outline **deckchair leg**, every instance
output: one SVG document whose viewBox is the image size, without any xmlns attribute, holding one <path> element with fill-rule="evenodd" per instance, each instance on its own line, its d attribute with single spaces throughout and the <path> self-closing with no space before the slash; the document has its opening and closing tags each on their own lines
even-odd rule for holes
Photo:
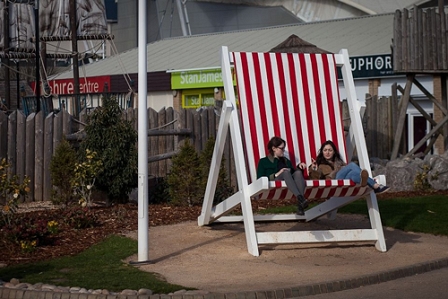
<svg viewBox="0 0 448 299">
<path fill-rule="evenodd" d="M 337 210 L 334 210 L 332 211 L 327 214 L 327 218 L 331 220 L 335 220 L 337 215 Z"/>
<path fill-rule="evenodd" d="M 248 252 L 254 256 L 259 256 L 258 244 L 256 235 L 254 218 L 250 199 L 248 195 L 243 195 L 243 198 L 241 202 L 241 206 L 243 215 L 243 219 L 245 231 L 247 247 L 248 248 Z"/>
<path fill-rule="evenodd" d="M 229 102 L 224 102 L 223 104 L 220 121 L 219 123 L 218 132 L 215 143 L 210 170 L 207 183 L 201 214 L 198 218 L 198 225 L 201 226 L 206 225 L 210 223 L 210 217 L 212 209 L 214 196 L 217 184 L 221 162 L 223 154 L 225 144 L 225 140 L 228 132 L 228 126 L 231 113 L 233 107 Z"/>
<path fill-rule="evenodd" d="M 327 215 L 331 218 L 333 211 L 337 212 L 337 209 L 345 205 L 358 199 L 359 197 L 360 196 L 355 196 L 353 197 L 337 197 L 339 198 L 334 197 L 306 211 L 305 216 L 306 214 L 306 221 L 310 221 L 318 218 L 322 216 Z"/>
<path fill-rule="evenodd" d="M 369 216 L 371 224 L 372 229 L 376 230 L 378 238 L 376 244 L 375 242 L 375 246 L 378 251 L 385 252 L 387 251 L 382 224 L 380 216 L 378 204 L 377 200 L 376 195 L 373 191 L 369 194 L 371 195 L 366 198 L 368 208 Z"/>
</svg>

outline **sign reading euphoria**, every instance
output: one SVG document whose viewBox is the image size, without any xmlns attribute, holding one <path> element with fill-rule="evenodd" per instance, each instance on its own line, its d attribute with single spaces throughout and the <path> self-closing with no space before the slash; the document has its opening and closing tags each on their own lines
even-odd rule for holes
<svg viewBox="0 0 448 299">
<path fill-rule="evenodd" d="M 373 78 L 387 76 L 391 76 L 395 75 L 393 71 L 392 58 L 390 54 L 385 54 L 381 55 L 361 56 L 350 57 L 352 72 L 354 78 Z"/>
</svg>

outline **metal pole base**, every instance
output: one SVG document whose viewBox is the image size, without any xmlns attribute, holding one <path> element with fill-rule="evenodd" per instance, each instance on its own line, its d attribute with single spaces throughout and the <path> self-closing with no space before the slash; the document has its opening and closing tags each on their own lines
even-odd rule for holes
<svg viewBox="0 0 448 299">
<path fill-rule="evenodd" d="M 142 265 L 153 264 L 155 263 L 149 260 L 146 261 L 130 261 L 129 264 L 131 265 L 135 265 L 137 266 Z"/>
</svg>

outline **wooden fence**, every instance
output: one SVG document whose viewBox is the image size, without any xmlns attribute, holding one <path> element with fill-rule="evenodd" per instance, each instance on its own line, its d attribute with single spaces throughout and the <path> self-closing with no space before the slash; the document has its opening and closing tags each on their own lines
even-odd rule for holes
<svg viewBox="0 0 448 299">
<path fill-rule="evenodd" d="M 71 130 L 72 117 L 64 111 L 57 114 L 50 113 L 45 119 L 43 112 L 36 114 L 32 114 L 27 117 L 20 111 L 17 110 L 8 115 L 4 113 L 0 113 L 0 158 L 7 158 L 10 168 L 10 172 L 17 175 L 22 178 L 26 175 L 30 178 L 30 191 L 28 201 L 36 201 L 49 200 L 51 193 L 51 180 L 49 170 L 49 166 L 55 149 L 57 145 L 62 139 L 63 135 L 69 134 Z"/>
<path fill-rule="evenodd" d="M 369 157 L 376 157 L 384 159 L 390 159 L 393 146 L 395 133 L 397 126 L 399 110 L 399 101 L 393 97 L 389 97 L 367 96 L 365 100 L 366 102 L 366 110 L 363 119 L 364 130 Z M 406 151 L 406 145 L 405 147 L 406 136 L 403 135 L 401 140 L 400 153 L 405 155 Z"/>
<path fill-rule="evenodd" d="M 31 191 L 27 201 L 39 201 L 48 200 L 51 195 L 51 180 L 49 167 L 52 156 L 57 146 L 65 135 L 70 140 L 76 140 L 79 132 L 82 128 L 86 117 L 84 113 L 80 114 L 80 121 L 75 121 L 69 113 L 62 111 L 56 114 L 51 113 L 44 119 L 43 112 L 33 113 L 27 117 L 20 111 L 15 111 L 10 114 L 0 112 L 0 158 L 7 158 L 10 165 L 10 171 L 20 177 L 27 175 L 31 180 Z M 211 137 L 215 138 L 219 120 L 213 109 L 204 109 L 200 111 L 182 109 L 179 113 L 172 108 L 163 109 L 158 112 L 150 108 L 148 112 L 148 168 L 149 179 L 154 178 L 164 177 L 169 173 L 171 166 L 171 157 L 177 153 L 181 144 L 186 138 L 190 138 L 198 153 L 204 149 L 207 141 Z M 224 154 L 226 167 L 229 171 L 229 179 L 235 184 L 233 160 L 229 141 Z M 126 109 L 123 114 L 124 119 L 133 121 L 135 130 L 138 130 L 138 109 Z"/>
<path fill-rule="evenodd" d="M 199 153 L 204 149 L 209 138 L 216 138 L 216 134 L 220 117 L 216 115 L 213 108 L 203 109 L 198 111 L 190 109 L 183 109 L 179 112 L 170 107 L 157 112 L 149 107 L 148 112 L 148 157 L 149 167 L 148 171 L 149 177 L 164 177 L 168 174 L 171 167 L 171 157 L 178 153 L 180 146 L 187 137 Z M 138 124 L 137 119 L 138 113 L 138 109 L 127 109 L 124 113 L 124 118 L 128 120 L 133 120 L 135 130 L 138 131 Z M 230 137 L 228 139 L 224 155 L 226 168 L 232 172 L 233 166 L 231 166 L 231 154 Z M 228 178 L 234 179 L 230 173 Z"/>
<path fill-rule="evenodd" d="M 414 72 L 421 73 L 426 72 L 433 73 L 442 72 L 446 73 L 448 69 L 448 33 L 447 28 L 448 20 L 448 16 L 443 9 L 420 9 L 415 6 L 411 12 L 406 8 L 402 12 L 398 10 L 395 12 L 394 22 L 393 54 L 394 72 Z"/>
<path fill-rule="evenodd" d="M 44 118 L 42 112 L 30 114 L 27 118 L 21 111 L 15 111 L 10 114 L 0 113 L 0 158 L 7 158 L 11 166 L 11 172 L 17 174 L 22 178 L 25 174 L 31 178 L 31 191 L 28 201 L 39 201 L 48 200 L 51 195 L 51 181 L 49 169 L 50 162 L 56 147 L 64 136 L 73 138 L 82 129 L 85 122 L 85 114 L 80 114 L 80 121 L 75 121 L 71 115 L 64 110 L 56 114 L 51 113 Z M 212 108 L 204 109 L 199 111 L 183 109 L 179 112 L 170 107 L 159 111 L 148 109 L 148 169 L 149 179 L 164 177 L 169 173 L 171 166 L 171 157 L 177 153 L 181 144 L 187 138 L 189 138 L 199 154 L 204 149 L 208 139 L 216 136 L 219 119 Z M 367 145 L 370 157 L 388 158 L 392 149 L 397 107 L 396 101 L 391 98 L 367 97 L 366 102 L 366 109 L 363 119 Z M 236 177 L 230 136 L 228 136 L 224 152 L 224 161 L 231 184 L 236 188 Z M 138 109 L 126 109 L 123 114 L 124 119 L 133 121 L 135 130 L 138 130 Z M 343 104 L 343 116 L 345 120 L 345 127 L 349 125 L 347 106 Z"/>
</svg>

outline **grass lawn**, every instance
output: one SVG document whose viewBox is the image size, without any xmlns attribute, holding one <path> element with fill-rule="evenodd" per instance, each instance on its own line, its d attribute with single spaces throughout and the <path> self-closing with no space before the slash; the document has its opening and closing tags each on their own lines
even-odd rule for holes
<svg viewBox="0 0 448 299">
<path fill-rule="evenodd" d="M 431 234 L 448 236 L 448 197 L 441 195 L 435 195 L 431 196 L 406 198 L 400 198 L 381 200 L 378 203 L 383 226 L 391 227 L 405 231 L 419 232 Z M 363 214 L 367 214 L 367 205 L 365 200 L 360 200 L 346 206 L 339 211 L 342 213 Z"/>
<path fill-rule="evenodd" d="M 405 231 L 419 232 L 437 235 L 443 235 L 448 236 L 448 196 L 444 195 L 433 195 L 407 198 L 396 198 L 380 200 L 378 202 L 380 212 L 383 226 L 391 227 Z M 365 200 L 358 200 L 338 210 L 339 213 L 368 215 L 367 204 Z M 263 214 L 269 214 L 296 213 L 297 206 L 286 206 L 284 207 L 271 208 L 262 211 Z M 316 204 L 311 204 L 310 208 L 314 206 Z"/>
<path fill-rule="evenodd" d="M 0 279 L 7 282 L 12 278 L 18 278 L 22 282 L 34 283 L 41 282 L 65 286 L 78 286 L 90 289 L 107 289 L 113 291 L 120 291 L 124 289 L 130 289 L 137 290 L 141 288 L 151 289 L 156 293 L 168 293 L 185 288 L 181 286 L 169 284 L 159 279 L 155 274 L 141 271 L 134 267 L 123 263 L 122 260 L 134 254 L 137 246 L 137 241 L 124 237 L 112 236 L 76 256 L 59 258 L 43 262 L 5 267 L 0 269 Z M 421 197 L 386 199 L 378 201 L 383 225 L 402 230 L 448 236 L 448 197 L 443 195 L 434 195 Z M 365 200 L 359 200 L 339 210 L 339 213 L 367 214 L 367 206 Z M 290 213 L 295 212 L 296 206 L 267 209 L 263 213 Z"/>
<path fill-rule="evenodd" d="M 74 286 L 83 287 L 87 289 L 106 289 L 112 291 L 120 291 L 124 289 L 130 289 L 137 290 L 141 288 L 151 289 L 154 293 L 168 293 L 185 288 L 181 286 L 169 284 L 161 280 L 155 275 L 151 273 L 141 271 L 134 267 L 122 262 L 122 260 L 134 254 L 137 247 L 137 241 L 132 239 L 115 235 L 109 237 L 102 242 L 75 256 L 58 258 L 47 261 L 0 268 L 0 278 L 5 281 L 9 281 L 12 278 L 18 278 L 21 282 L 34 283 L 41 282 L 63 286 Z"/>
</svg>

